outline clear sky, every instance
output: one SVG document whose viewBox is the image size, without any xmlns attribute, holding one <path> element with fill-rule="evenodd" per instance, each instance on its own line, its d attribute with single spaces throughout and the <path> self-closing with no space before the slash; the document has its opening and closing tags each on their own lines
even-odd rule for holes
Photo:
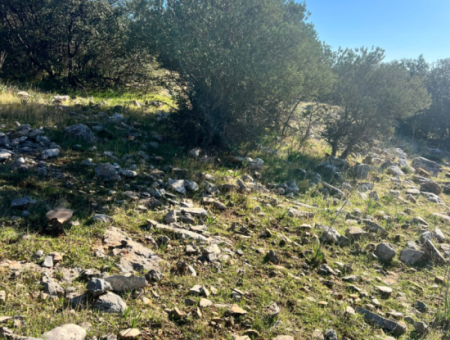
<svg viewBox="0 0 450 340">
<path fill-rule="evenodd" d="M 386 61 L 405 58 L 416 58 L 422 53 L 427 61 L 432 62 L 439 59 L 450 58 L 450 0 L 306 0 L 308 11 L 312 13 L 310 20 L 315 26 L 320 38 L 335 49 L 339 47 L 365 47 L 378 46 L 386 50 Z"/>
</svg>

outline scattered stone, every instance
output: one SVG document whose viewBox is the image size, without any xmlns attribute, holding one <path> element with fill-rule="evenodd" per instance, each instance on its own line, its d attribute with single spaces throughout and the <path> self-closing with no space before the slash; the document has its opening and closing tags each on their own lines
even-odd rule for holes
<svg viewBox="0 0 450 340">
<path fill-rule="evenodd" d="M 377 325 L 383 329 L 393 334 L 393 335 L 400 336 L 406 332 L 407 328 L 405 324 L 401 322 L 391 321 L 393 320 L 386 319 L 380 316 L 361 307 L 357 307 L 356 312 L 359 314 L 363 315 L 368 322 L 371 322 Z"/>
<path fill-rule="evenodd" d="M 72 324 L 68 324 L 55 328 L 43 334 L 42 336 L 44 340 L 84 340 L 86 336 L 86 330 L 78 325 Z"/>
<path fill-rule="evenodd" d="M 53 260 L 53 256 L 47 256 L 41 266 L 45 268 L 52 268 L 54 265 Z"/>
<path fill-rule="evenodd" d="M 427 239 L 425 242 L 422 246 L 422 251 L 426 254 L 429 259 L 438 263 L 445 263 L 446 261 L 442 255 L 437 249 L 434 245 L 431 240 Z"/>
<path fill-rule="evenodd" d="M 110 216 L 103 214 L 95 214 L 92 221 L 105 224 L 113 223 L 115 221 Z"/>
<path fill-rule="evenodd" d="M 383 261 L 388 262 L 392 261 L 396 254 L 396 250 L 395 249 L 391 244 L 387 243 L 379 243 L 375 251 L 375 255 L 377 255 L 377 257 Z"/>
<path fill-rule="evenodd" d="M 48 212 L 47 211 L 46 217 L 49 222 L 53 222 L 55 221 L 61 225 L 66 223 L 72 218 L 73 214 L 73 210 L 65 209 L 59 209 L 55 210 L 52 210 Z"/>
<path fill-rule="evenodd" d="M 56 148 L 52 148 L 54 149 L 47 149 L 42 152 L 41 157 L 44 160 L 51 158 L 53 158 L 59 156 L 60 152 L 60 150 Z"/>
<path fill-rule="evenodd" d="M 108 293 L 106 292 L 113 289 L 112 288 L 110 284 L 104 280 L 102 279 L 97 278 L 92 278 L 88 283 L 87 285 L 87 289 L 92 296 L 95 297 Z"/>
<path fill-rule="evenodd" d="M 77 139 L 81 140 L 88 143 L 94 143 L 96 142 L 96 138 L 94 134 L 90 128 L 83 124 L 78 124 L 70 126 L 69 126 L 64 129 L 65 133 L 71 137 Z"/>
<path fill-rule="evenodd" d="M 17 199 L 13 200 L 11 203 L 11 208 L 26 208 L 31 205 L 34 204 L 36 204 L 36 201 L 32 199 L 27 196 L 24 197 L 19 199 Z"/>
<path fill-rule="evenodd" d="M 96 302 L 94 303 L 93 307 L 103 312 L 110 313 L 122 313 L 127 309 L 127 305 L 126 304 L 122 299 L 121 297 L 110 292 L 108 292 L 104 295 L 100 296 Z"/>
<path fill-rule="evenodd" d="M 425 323 L 421 321 L 414 323 L 414 328 L 417 333 L 422 334 L 426 333 L 428 329 L 428 325 Z"/>
<path fill-rule="evenodd" d="M 404 263 L 408 265 L 415 265 L 423 261 L 425 257 L 425 253 L 421 251 L 409 248 L 404 248 L 406 249 L 403 249 L 400 255 L 400 260 Z"/>
<path fill-rule="evenodd" d="M 119 339 L 127 340 L 130 339 L 136 339 L 140 337 L 141 333 L 139 329 L 135 328 L 130 328 L 125 330 L 124 330 L 119 333 Z"/>
<path fill-rule="evenodd" d="M 117 182 L 121 180 L 121 178 L 117 171 L 115 167 L 108 162 L 109 163 L 105 163 L 101 164 L 95 168 L 95 176 L 104 182 Z"/>
</svg>

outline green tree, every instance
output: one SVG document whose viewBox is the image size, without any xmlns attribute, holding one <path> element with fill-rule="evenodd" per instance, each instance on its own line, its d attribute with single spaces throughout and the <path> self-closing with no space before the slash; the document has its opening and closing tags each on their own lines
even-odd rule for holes
<svg viewBox="0 0 450 340">
<path fill-rule="evenodd" d="M 91 82 L 97 85 L 122 83 L 129 81 L 130 75 L 139 75 L 143 70 L 143 65 L 151 59 L 133 43 L 128 26 L 130 19 L 127 11 L 121 0 L 2 0 L 0 4 L 0 32 L 1 44 L 0 49 L 9 54 L 3 69 L 3 78 L 25 81 L 40 81 L 48 79 L 54 84 L 68 84 L 72 86 Z"/>
<path fill-rule="evenodd" d="M 347 49 L 338 51 L 335 55 L 333 68 L 337 79 L 329 101 L 334 105 L 325 119 L 325 128 L 322 134 L 332 148 L 332 156 L 336 156 L 339 150 L 342 149 L 341 158 L 347 158 L 357 145 L 393 133 L 397 120 L 410 116 L 416 112 L 423 110 L 430 105 L 430 98 L 419 77 L 412 77 L 406 67 L 399 62 L 383 63 L 384 51 L 379 48 L 371 49 L 362 48 L 355 50 Z"/>
<path fill-rule="evenodd" d="M 165 68 L 177 73 L 180 97 L 180 109 L 175 118 L 175 127 L 193 143 L 231 145 L 243 141 L 254 140 L 267 130 L 278 131 L 298 99 L 306 99 L 319 94 L 320 84 L 325 82 L 328 60 L 324 57 L 323 48 L 312 25 L 306 22 L 307 14 L 304 4 L 281 0 L 184 0 L 150 1 L 136 0 L 133 5 L 135 9 L 135 27 L 146 35 L 148 47 L 157 51 L 159 60 Z"/>
</svg>

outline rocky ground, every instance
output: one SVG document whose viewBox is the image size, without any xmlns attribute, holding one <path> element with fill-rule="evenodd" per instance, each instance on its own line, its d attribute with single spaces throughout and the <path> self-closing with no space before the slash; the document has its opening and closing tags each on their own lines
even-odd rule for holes
<svg viewBox="0 0 450 340">
<path fill-rule="evenodd" d="M 0 166 L 0 337 L 11 339 L 242 339 L 440 339 L 446 336 L 450 315 L 446 300 L 450 221 L 449 209 L 450 177 L 446 163 L 433 161 L 397 148 L 373 147 L 350 161 L 329 159 L 316 150 L 294 162 L 285 160 L 285 141 L 278 139 L 244 156 L 212 155 L 202 149 L 186 150 L 175 142 L 167 123 L 169 106 L 159 101 L 136 102 L 119 105 L 89 99 L 61 97 L 41 99 L 27 93 L 16 93 L 7 105 L 1 101 Z M 443 158 L 438 150 L 430 150 L 431 156 Z"/>
</svg>

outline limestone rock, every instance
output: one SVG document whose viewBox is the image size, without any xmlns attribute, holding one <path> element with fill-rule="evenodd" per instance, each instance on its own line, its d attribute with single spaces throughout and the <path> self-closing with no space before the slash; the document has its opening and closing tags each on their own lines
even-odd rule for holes
<svg viewBox="0 0 450 340">
<path fill-rule="evenodd" d="M 46 340 L 84 340 L 86 336 L 86 330 L 78 325 L 72 324 L 68 324 L 55 328 L 43 334 L 43 339 Z"/>
</svg>

